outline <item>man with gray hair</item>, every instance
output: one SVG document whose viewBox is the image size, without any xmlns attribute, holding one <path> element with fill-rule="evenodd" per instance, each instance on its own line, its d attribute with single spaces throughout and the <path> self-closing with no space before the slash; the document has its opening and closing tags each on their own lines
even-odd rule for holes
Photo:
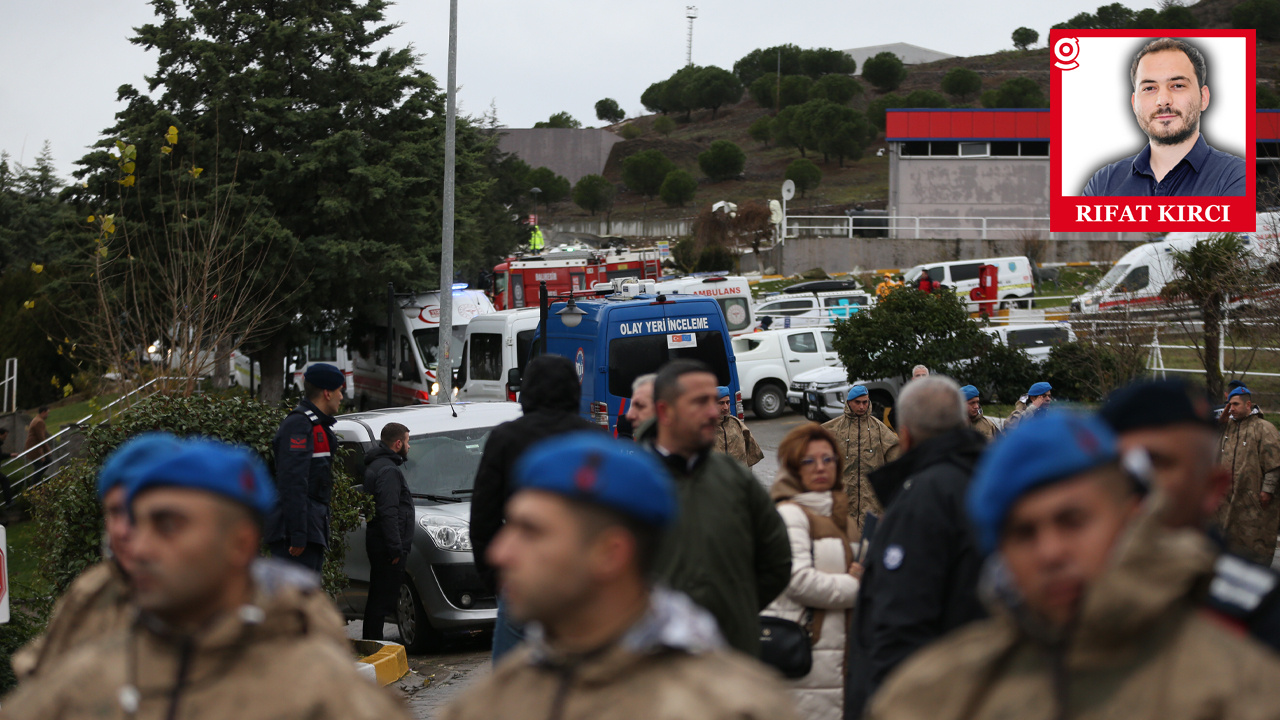
<svg viewBox="0 0 1280 720">
<path fill-rule="evenodd" d="M 860 718 L 867 701 L 889 672 L 920 647 L 966 623 L 985 616 L 976 591 L 982 560 L 969 529 L 964 500 L 973 470 L 986 444 L 982 436 L 970 429 L 963 394 L 956 382 L 939 374 L 912 381 L 904 387 L 897 404 L 899 439 L 904 455 L 870 474 L 869 481 L 886 509 L 862 562 L 865 568 L 850 637 L 845 718 Z"/>
<path fill-rule="evenodd" d="M 930 375 L 930 371 L 928 367 L 921 364 L 917 364 L 912 369 L 912 381 L 923 377 L 927 377 Z"/>
</svg>

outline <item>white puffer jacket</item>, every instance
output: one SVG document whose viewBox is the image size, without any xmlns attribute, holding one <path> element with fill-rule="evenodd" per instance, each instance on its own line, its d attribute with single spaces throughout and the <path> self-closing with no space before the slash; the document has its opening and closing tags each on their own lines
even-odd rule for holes
<svg viewBox="0 0 1280 720">
<path fill-rule="evenodd" d="M 761 615 L 780 617 L 804 624 L 807 607 L 826 610 L 818 642 L 813 649 L 813 670 L 806 676 L 793 681 L 798 716 L 807 720 L 843 720 L 844 663 L 847 632 L 844 611 L 853 607 L 858 595 L 859 581 L 849 574 L 843 542 L 837 538 L 811 539 L 808 517 L 796 504 L 800 504 L 815 514 L 831 517 L 833 503 L 831 492 L 809 492 L 795 495 L 790 502 L 779 503 L 778 510 L 787 528 L 792 554 L 791 580 L 786 590 L 763 611 Z"/>
</svg>

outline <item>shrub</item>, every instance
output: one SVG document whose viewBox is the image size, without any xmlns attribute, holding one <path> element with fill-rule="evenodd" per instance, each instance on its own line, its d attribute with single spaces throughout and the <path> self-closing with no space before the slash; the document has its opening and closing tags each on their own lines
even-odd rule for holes
<svg viewBox="0 0 1280 720">
<path fill-rule="evenodd" d="M 715 66 L 709 66 L 701 69 L 690 79 L 689 90 L 696 106 L 712 110 L 712 118 L 715 118 L 720 107 L 737 103 L 741 100 L 744 89 L 742 84 L 733 73 Z"/>
<path fill-rule="evenodd" d="M 748 128 L 748 134 L 754 140 L 761 143 L 767 147 L 772 136 L 772 118 L 766 115 L 759 118 Z"/>
<path fill-rule="evenodd" d="M 1024 77 L 1017 77 L 1005 81 L 998 89 L 990 90 L 982 94 L 982 103 L 985 108 L 1040 108 L 1047 107 L 1048 103 L 1040 87 L 1034 80 Z"/>
<path fill-rule="evenodd" d="M 633 140 L 641 136 L 643 132 L 635 123 L 628 123 L 619 130 L 619 135 L 625 140 Z"/>
<path fill-rule="evenodd" d="M 776 73 L 770 72 L 760 76 L 753 81 L 748 88 L 748 92 L 752 98 L 760 107 L 772 109 L 775 105 L 778 77 Z"/>
<path fill-rule="evenodd" d="M 699 154 L 698 159 L 699 168 L 714 182 L 737 178 L 742 172 L 745 164 L 746 155 L 737 145 L 727 140 L 716 140 L 711 145 L 709 149 Z"/>
<path fill-rule="evenodd" d="M 957 380 L 963 379 L 965 384 L 972 384 L 983 392 L 989 401 L 996 400 L 1001 403 L 1012 404 L 1035 382 L 1041 379 L 1042 371 L 1021 348 L 1014 348 L 994 340 L 971 364 L 956 368 Z"/>
<path fill-rule="evenodd" d="M 589 174 L 581 178 L 574 186 L 572 193 L 573 200 L 578 206 L 594 215 L 598 212 L 608 210 L 612 208 L 616 190 L 613 184 L 599 174 Z"/>
<path fill-rule="evenodd" d="M 538 187 L 541 191 L 541 200 L 548 205 L 562 201 L 568 197 L 571 189 L 569 181 L 548 168 L 540 166 L 532 170 L 527 176 L 526 183 L 531 187 Z"/>
<path fill-rule="evenodd" d="M 920 89 L 912 92 L 905 97 L 905 107 L 912 108 L 945 108 L 949 106 L 947 98 L 942 94 L 932 90 Z"/>
<path fill-rule="evenodd" d="M 286 411 L 248 398 L 220 398 L 207 394 L 184 397 L 154 395 L 120 414 L 109 424 L 94 426 L 85 436 L 84 455 L 70 464 L 62 473 L 25 494 L 31 503 L 33 517 L 38 526 L 37 547 L 42 557 L 42 575 L 60 595 L 85 568 L 99 561 L 101 540 L 104 527 L 96 492 L 96 473 L 107 455 L 128 438 L 147 431 L 164 430 L 182 436 L 204 436 L 248 446 L 273 468 L 272 439 Z M 359 527 L 361 511 L 372 517 L 372 499 L 359 489 L 360 478 L 350 477 L 342 462 L 335 462 L 330 544 L 325 561 L 323 576 L 326 591 L 335 596 L 346 584 L 344 565 L 347 533 Z"/>
<path fill-rule="evenodd" d="M 780 93 L 781 107 L 785 108 L 791 106 L 803 104 L 808 101 L 814 82 L 811 78 L 801 75 L 792 75 L 782 77 Z"/>
<path fill-rule="evenodd" d="M 628 188 L 651 199 L 658 194 L 667 175 L 677 168 L 675 164 L 658 150 L 650 149 L 635 153 L 622 161 L 622 178 Z"/>
<path fill-rule="evenodd" d="M 810 99 L 824 99 L 842 105 L 847 104 L 854 96 L 863 93 L 862 85 L 855 79 L 847 75 L 829 74 L 821 77 L 813 85 L 810 90 Z"/>
<path fill-rule="evenodd" d="M 814 163 L 807 159 L 801 158 L 792 162 L 788 167 L 785 173 L 785 179 L 792 180 L 803 199 L 809 189 L 817 188 L 822 178 L 822 172 Z"/>
<path fill-rule="evenodd" d="M 657 118 L 653 124 L 653 129 L 663 136 L 667 136 L 676 129 L 676 122 L 671 118 L 665 115 Z"/>
<path fill-rule="evenodd" d="M 1040 35 L 1036 30 L 1025 27 L 1020 27 L 1012 32 L 1012 41 L 1016 49 L 1024 51 L 1037 43 Z"/>
<path fill-rule="evenodd" d="M 906 77 L 907 71 L 901 59 L 891 52 L 885 51 L 878 54 L 864 62 L 863 69 L 863 77 L 883 93 L 896 89 Z"/>
<path fill-rule="evenodd" d="M 980 75 L 976 72 L 967 68 L 957 67 L 950 70 L 944 77 L 941 83 L 941 87 L 944 92 L 958 100 L 965 101 L 975 96 L 980 92 L 982 83 Z"/>
<path fill-rule="evenodd" d="M 733 272 L 736 268 L 736 257 L 732 251 L 722 245 L 710 245 L 703 249 L 698 258 L 695 268 L 695 272 Z"/>
<path fill-rule="evenodd" d="M 694 198 L 697 188 L 697 181 L 691 174 L 683 170 L 677 169 L 668 173 L 661 184 L 659 192 L 660 197 L 668 206 L 677 207 L 682 207 Z"/>
</svg>

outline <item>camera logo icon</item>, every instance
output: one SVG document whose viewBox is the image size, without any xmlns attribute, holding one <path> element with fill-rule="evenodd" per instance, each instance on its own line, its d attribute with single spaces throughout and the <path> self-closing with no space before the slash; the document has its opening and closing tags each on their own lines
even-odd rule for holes
<svg viewBox="0 0 1280 720">
<path fill-rule="evenodd" d="M 1053 54 L 1055 58 L 1054 66 L 1061 70 L 1067 71 L 1079 68 L 1079 63 L 1075 61 L 1080 55 L 1079 40 L 1074 37 L 1059 38 L 1054 44 L 1053 49 Z"/>
</svg>

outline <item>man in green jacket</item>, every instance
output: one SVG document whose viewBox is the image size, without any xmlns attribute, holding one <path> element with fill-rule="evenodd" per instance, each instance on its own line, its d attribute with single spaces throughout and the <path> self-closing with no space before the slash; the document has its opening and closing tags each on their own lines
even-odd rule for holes
<svg viewBox="0 0 1280 720">
<path fill-rule="evenodd" d="M 755 656 L 759 654 L 759 613 L 789 584 L 791 553 L 785 527 L 766 491 L 747 468 L 725 454 L 712 452 L 718 427 L 717 378 L 703 362 L 678 359 L 661 368 L 654 386 L 656 419 L 641 428 L 637 439 L 660 457 L 675 480 L 680 515 L 666 538 L 658 563 L 658 579 L 673 589 L 684 592 L 716 618 L 722 634 L 732 647 Z"/>
</svg>

